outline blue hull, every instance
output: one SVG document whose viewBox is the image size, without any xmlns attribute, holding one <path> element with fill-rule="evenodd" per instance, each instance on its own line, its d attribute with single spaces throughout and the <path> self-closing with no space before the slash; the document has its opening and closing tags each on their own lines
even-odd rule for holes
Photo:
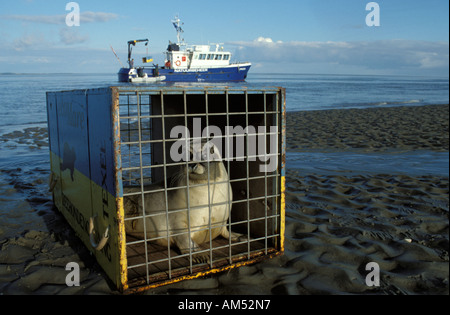
<svg viewBox="0 0 450 315">
<path fill-rule="evenodd" d="M 189 70 L 177 69 L 179 70 L 159 68 L 159 76 L 165 76 L 166 78 L 163 82 L 215 82 L 238 81 L 244 81 L 250 68 L 249 64 L 240 66 L 217 68 L 211 68 L 203 70 Z M 120 68 L 118 75 L 119 82 L 130 82 L 129 74 L 130 70 L 129 68 Z M 155 68 L 142 68 L 143 72 L 147 74 L 151 78 L 154 74 Z"/>
</svg>

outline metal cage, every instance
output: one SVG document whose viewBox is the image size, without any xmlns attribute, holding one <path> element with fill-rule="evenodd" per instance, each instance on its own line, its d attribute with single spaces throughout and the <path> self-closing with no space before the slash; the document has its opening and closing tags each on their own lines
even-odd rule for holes
<svg viewBox="0 0 450 315">
<path fill-rule="evenodd" d="M 54 202 L 95 255 L 100 264 L 121 291 L 133 292 L 229 269 L 281 254 L 284 249 L 284 172 L 285 150 L 285 91 L 281 88 L 252 89 L 243 87 L 146 87 L 122 86 L 103 89 L 47 93 L 52 174 L 55 179 Z M 214 150 L 219 150 L 219 159 L 196 160 L 188 156 L 189 146 L 196 143 L 214 145 Z M 202 182 L 191 181 L 190 172 L 197 167 L 202 168 Z M 224 230 L 241 235 L 233 240 L 217 233 Z M 189 246 L 182 248 L 173 239 L 189 240 Z M 180 217 L 186 217 L 185 228 L 176 228 Z M 201 243 L 190 238 L 193 233 L 205 237 Z M 203 215 L 201 225 L 195 225 L 199 212 Z M 213 217 L 219 213 L 224 216 L 221 221 Z M 138 226 L 142 233 L 129 232 Z M 196 197 L 207 202 L 195 204 Z M 158 226 L 159 232 L 153 233 L 154 226 Z M 178 177 L 184 179 L 173 184 Z M 222 195 L 224 200 L 214 198 Z M 220 170 L 221 178 L 215 170 Z"/>
</svg>

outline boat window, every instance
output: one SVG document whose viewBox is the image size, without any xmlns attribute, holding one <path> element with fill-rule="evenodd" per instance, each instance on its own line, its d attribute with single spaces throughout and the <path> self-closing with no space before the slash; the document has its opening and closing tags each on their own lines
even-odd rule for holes
<svg viewBox="0 0 450 315">
<path fill-rule="evenodd" d="M 229 59 L 229 55 L 227 54 L 226 53 L 223 57 L 223 60 L 228 60 Z"/>
<path fill-rule="evenodd" d="M 206 58 L 206 54 L 200 54 L 199 59 L 201 60 L 205 60 Z"/>
<path fill-rule="evenodd" d="M 208 54 L 207 60 L 212 60 L 214 56 L 213 54 Z"/>
<path fill-rule="evenodd" d="M 217 56 L 216 54 L 215 60 L 222 60 L 222 55 L 218 54 Z"/>
</svg>

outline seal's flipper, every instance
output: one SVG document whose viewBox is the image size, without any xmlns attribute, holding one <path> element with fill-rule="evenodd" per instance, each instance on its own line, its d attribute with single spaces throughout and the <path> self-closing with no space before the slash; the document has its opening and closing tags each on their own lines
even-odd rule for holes
<svg viewBox="0 0 450 315">
<path fill-rule="evenodd" d="M 226 227 L 223 227 L 221 234 L 221 236 L 227 239 L 229 239 L 230 238 L 232 242 L 247 240 L 247 236 L 243 234 L 232 232 L 230 233 Z"/>
<path fill-rule="evenodd" d="M 202 253 L 196 253 L 192 255 L 192 259 L 193 263 L 199 264 L 204 263 L 210 263 L 210 257 L 208 253 L 206 252 Z"/>
<path fill-rule="evenodd" d="M 201 250 L 202 250 L 200 246 L 191 239 L 191 242 L 190 246 L 186 240 L 187 239 L 184 235 L 184 237 L 175 237 L 174 239 L 177 246 L 180 250 L 181 254 L 187 254 L 191 253 L 192 257 L 192 263 L 197 264 L 204 263 L 208 263 L 210 262 L 210 258 L 208 252 L 196 253 Z M 189 245 L 191 249 L 189 251 Z"/>
</svg>

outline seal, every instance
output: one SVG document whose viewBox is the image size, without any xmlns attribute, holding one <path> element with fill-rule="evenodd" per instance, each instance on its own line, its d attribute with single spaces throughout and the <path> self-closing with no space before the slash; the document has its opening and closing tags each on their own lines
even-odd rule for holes
<svg viewBox="0 0 450 315">
<path fill-rule="evenodd" d="M 164 190 L 164 183 L 155 184 L 144 186 L 144 204 L 142 205 L 142 194 L 141 187 L 124 187 L 124 193 L 138 193 L 124 198 L 124 203 L 126 218 L 137 217 L 133 220 L 125 220 L 126 233 L 137 238 L 152 240 L 161 245 L 166 246 L 170 243 L 176 245 L 182 254 L 193 253 L 193 261 L 197 263 L 207 262 L 209 258 L 208 253 L 194 253 L 202 249 L 200 245 L 214 239 L 219 236 L 236 241 L 243 235 L 227 231 L 227 223 L 230 215 L 232 203 L 232 191 L 227 171 L 223 163 L 218 149 L 211 141 L 199 143 L 191 142 L 189 150 L 190 156 L 189 162 L 180 166 L 179 171 L 174 174 L 168 182 L 169 189 Z M 145 220 L 142 218 L 145 210 Z"/>
</svg>

